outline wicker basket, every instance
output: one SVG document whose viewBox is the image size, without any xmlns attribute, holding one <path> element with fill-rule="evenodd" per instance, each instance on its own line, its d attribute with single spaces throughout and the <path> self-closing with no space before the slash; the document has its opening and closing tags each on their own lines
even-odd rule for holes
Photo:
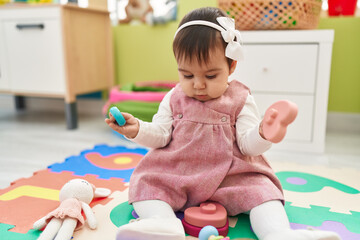
<svg viewBox="0 0 360 240">
<path fill-rule="evenodd" d="M 218 0 L 219 8 L 223 10 L 231 17 L 235 19 L 237 29 L 244 30 L 259 30 L 282 29 L 313 29 L 318 26 L 321 10 L 322 0 Z"/>
</svg>

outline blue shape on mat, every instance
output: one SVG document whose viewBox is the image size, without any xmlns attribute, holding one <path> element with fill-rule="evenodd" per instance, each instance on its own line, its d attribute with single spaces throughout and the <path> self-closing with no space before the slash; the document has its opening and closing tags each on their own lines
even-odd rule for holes
<svg viewBox="0 0 360 240">
<path fill-rule="evenodd" d="M 95 145 L 94 149 L 88 150 L 83 151 L 79 156 L 72 156 L 68 158 L 62 163 L 58 163 L 51 165 L 48 167 L 52 172 L 56 172 L 69 171 L 74 173 L 74 175 L 81 176 L 88 174 L 98 175 L 99 178 L 104 179 L 108 179 L 113 177 L 118 178 L 122 178 L 125 182 L 129 182 L 132 173 L 134 169 L 116 170 L 100 168 L 94 165 L 88 161 L 85 157 L 86 154 L 91 153 L 98 153 L 105 157 L 113 154 L 124 153 L 134 153 L 144 155 L 149 151 L 144 148 L 129 148 L 122 146 L 118 146 L 112 147 L 105 145 Z"/>
</svg>

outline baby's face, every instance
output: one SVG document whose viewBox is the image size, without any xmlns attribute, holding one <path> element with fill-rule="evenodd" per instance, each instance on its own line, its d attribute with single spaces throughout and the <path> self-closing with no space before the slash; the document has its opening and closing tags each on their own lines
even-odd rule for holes
<svg viewBox="0 0 360 240">
<path fill-rule="evenodd" d="M 220 97 L 226 90 L 228 86 L 228 77 L 235 69 L 236 64 L 233 64 L 229 70 L 229 68 L 226 57 L 225 58 L 224 50 L 217 48 L 210 52 L 209 59 L 208 63 L 199 63 L 196 58 L 193 58 L 192 61 L 185 59 L 178 61 L 178 67 L 179 79 L 182 89 L 187 96 L 191 97 L 200 101 L 206 101 Z"/>
</svg>

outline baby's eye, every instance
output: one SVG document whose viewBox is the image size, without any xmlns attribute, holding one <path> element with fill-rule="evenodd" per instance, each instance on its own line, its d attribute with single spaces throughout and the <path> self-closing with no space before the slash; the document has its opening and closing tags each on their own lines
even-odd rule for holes
<svg viewBox="0 0 360 240">
<path fill-rule="evenodd" d="M 206 75 L 207 80 L 208 79 L 212 79 L 216 78 L 216 75 Z"/>
<path fill-rule="evenodd" d="M 193 78 L 193 75 L 184 75 L 184 78 L 189 79 Z"/>
</svg>

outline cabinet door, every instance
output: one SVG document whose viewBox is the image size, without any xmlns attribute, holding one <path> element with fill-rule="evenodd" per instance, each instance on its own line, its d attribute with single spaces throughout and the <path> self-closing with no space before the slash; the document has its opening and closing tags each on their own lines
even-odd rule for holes
<svg viewBox="0 0 360 240">
<path fill-rule="evenodd" d="M 46 19 L 41 18 L 37 19 L 5 20 L 3 24 L 8 59 L 9 75 L 11 82 L 12 92 L 42 94 L 53 94 L 64 95 L 65 91 L 65 84 L 64 63 L 62 41 L 61 27 L 59 19 Z"/>
<path fill-rule="evenodd" d="M 264 44 L 260 45 L 245 45 L 245 62 L 239 62 L 235 74 L 237 79 L 244 83 L 254 92 L 279 93 L 314 94 L 318 56 L 318 44 Z"/>
</svg>

